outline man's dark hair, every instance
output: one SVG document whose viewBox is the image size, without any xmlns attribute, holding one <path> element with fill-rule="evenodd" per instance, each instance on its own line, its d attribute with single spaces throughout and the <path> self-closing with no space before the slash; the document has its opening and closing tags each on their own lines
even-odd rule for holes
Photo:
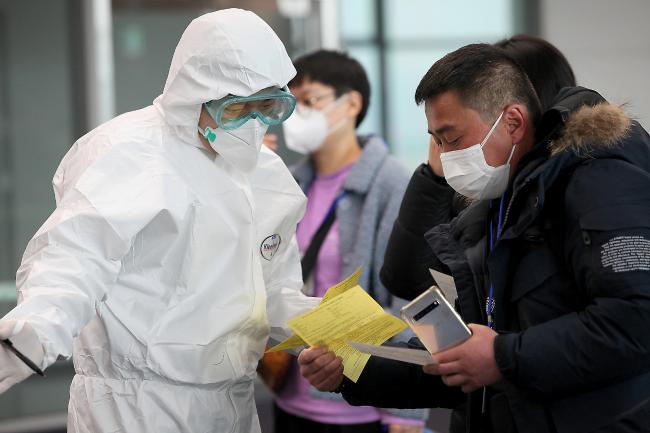
<svg viewBox="0 0 650 433">
<path fill-rule="evenodd" d="M 566 58 L 554 45 L 543 39 L 523 34 L 519 34 L 507 39 L 501 40 L 493 45 L 505 50 L 524 70 L 528 76 L 538 96 L 543 111 L 550 108 L 555 97 L 562 87 L 576 87 L 576 81 L 574 73 Z"/>
<path fill-rule="evenodd" d="M 448 91 L 455 91 L 463 105 L 477 111 L 486 122 L 493 122 L 495 118 L 507 104 L 520 103 L 526 106 L 534 123 L 536 124 L 541 114 L 540 102 L 533 87 L 524 70 L 503 49 L 487 44 L 470 44 L 446 55 L 432 66 L 423 77 L 416 90 L 415 100 L 418 105 L 427 100 Z"/>
<path fill-rule="evenodd" d="M 299 86 L 306 80 L 315 81 L 333 87 L 338 97 L 347 92 L 353 90 L 359 92 L 362 98 L 362 106 L 356 120 L 356 127 L 362 122 L 367 112 L 370 99 L 370 85 L 365 71 L 358 61 L 341 52 L 325 50 L 319 50 L 300 57 L 293 62 L 298 74 L 289 82 L 289 87 Z"/>
</svg>

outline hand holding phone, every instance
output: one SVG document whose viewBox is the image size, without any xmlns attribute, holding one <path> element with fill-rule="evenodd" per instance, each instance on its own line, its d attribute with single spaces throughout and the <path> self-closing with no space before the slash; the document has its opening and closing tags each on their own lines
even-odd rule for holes
<svg viewBox="0 0 650 433">
<path fill-rule="evenodd" d="M 468 339 L 471 335 L 471 331 L 466 325 L 452 306 L 445 298 L 442 293 L 437 287 L 433 286 L 427 290 L 401 309 L 401 315 L 403 319 L 413 330 L 430 353 L 433 354 L 457 345 Z"/>
</svg>

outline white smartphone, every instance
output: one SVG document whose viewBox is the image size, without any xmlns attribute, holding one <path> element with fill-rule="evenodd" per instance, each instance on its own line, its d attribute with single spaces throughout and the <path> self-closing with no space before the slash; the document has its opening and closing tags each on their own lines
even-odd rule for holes
<svg viewBox="0 0 650 433">
<path fill-rule="evenodd" d="M 427 290 L 401 309 L 401 315 L 403 319 L 413 330 L 430 353 L 436 353 L 460 344 L 471 336 L 471 331 L 437 287 L 433 286 Z"/>
</svg>

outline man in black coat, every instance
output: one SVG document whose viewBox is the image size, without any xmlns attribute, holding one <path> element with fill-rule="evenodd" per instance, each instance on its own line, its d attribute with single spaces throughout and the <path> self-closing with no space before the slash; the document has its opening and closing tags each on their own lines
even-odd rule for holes
<svg viewBox="0 0 650 433">
<path fill-rule="evenodd" d="M 299 359 L 303 375 L 321 390 L 339 390 L 350 403 L 392 407 L 454 407 L 451 432 L 572 432 L 650 432 L 650 138 L 642 127 L 591 89 L 568 88 L 559 93 L 555 106 L 542 115 L 537 98 L 523 70 L 504 53 L 486 44 L 469 45 L 445 56 L 426 73 L 416 92 L 416 102 L 424 102 L 429 131 L 440 147 L 445 178 L 431 177 L 443 190 L 448 185 L 474 202 L 453 221 L 438 225 L 424 235 L 433 253 L 426 262 L 454 277 L 458 292 L 457 308 L 474 333 L 464 344 L 434 355 L 435 365 L 421 367 L 372 357 L 357 383 L 342 378 L 340 360 L 320 347 L 303 351 Z M 450 196 L 441 194 L 441 206 L 448 206 Z"/>
</svg>

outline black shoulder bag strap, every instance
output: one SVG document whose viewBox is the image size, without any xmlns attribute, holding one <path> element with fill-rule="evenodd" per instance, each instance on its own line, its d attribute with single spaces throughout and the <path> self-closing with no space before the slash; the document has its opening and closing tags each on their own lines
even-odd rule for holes
<svg viewBox="0 0 650 433">
<path fill-rule="evenodd" d="M 312 238 L 310 243 L 301 260 L 303 281 L 308 280 L 313 270 L 317 260 L 320 249 L 328 233 L 336 218 L 336 207 L 340 199 L 344 197 L 347 193 L 346 191 L 342 191 L 334 200 L 325 218 Z"/>
</svg>

